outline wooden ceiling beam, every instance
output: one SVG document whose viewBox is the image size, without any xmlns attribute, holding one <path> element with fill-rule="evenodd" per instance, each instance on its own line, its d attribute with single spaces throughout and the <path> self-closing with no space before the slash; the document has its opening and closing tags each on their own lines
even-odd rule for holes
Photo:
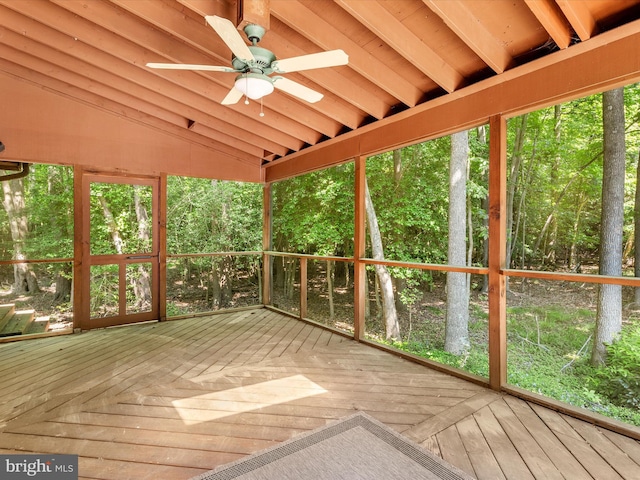
<svg viewBox="0 0 640 480">
<path fill-rule="evenodd" d="M 37 43 L 23 35 L 10 31 L 4 27 L 0 27 L 0 57 L 12 62 L 21 64 L 33 71 L 73 86 L 77 89 L 90 91 L 103 98 L 110 101 L 112 106 L 117 104 L 131 108 L 144 114 L 151 118 L 157 118 L 173 125 L 187 129 L 189 119 L 179 114 L 158 106 L 158 102 L 143 100 L 141 89 L 126 89 L 127 85 L 121 86 L 122 81 L 118 77 L 106 75 L 102 71 L 95 75 L 91 75 L 96 69 L 77 60 L 67 59 L 63 62 L 58 58 L 63 55 L 55 50 Z M 221 133 L 211 131 L 215 134 L 210 138 L 220 143 L 259 158 L 264 154 L 264 149 Z M 121 109 L 117 109 L 116 113 L 121 114 Z M 59 65 L 65 65 L 64 69 Z"/>
<path fill-rule="evenodd" d="M 369 79 L 371 74 L 375 71 L 375 81 L 380 87 L 403 103 L 412 107 L 418 104 L 423 96 L 423 92 L 374 56 L 363 49 L 346 34 L 340 31 L 300 3 L 286 0 L 271 0 L 271 14 L 325 50 L 342 49 L 349 55 L 349 67 Z"/>
<path fill-rule="evenodd" d="M 164 79 L 162 75 L 141 68 L 132 62 L 124 62 L 98 49 L 77 40 L 62 30 L 55 30 L 51 27 L 68 25 L 75 30 L 75 25 L 65 21 L 65 11 L 53 11 L 48 18 L 49 8 L 58 8 L 47 3 L 27 2 L 22 7 L 37 7 L 35 12 L 46 17 L 48 27 L 9 9 L 3 9 L 1 17 L 3 21 L 11 22 L 13 29 L 28 31 L 42 43 L 56 45 L 59 50 L 75 55 L 86 61 L 102 66 L 106 64 L 110 71 L 130 81 L 156 91 L 167 92 L 174 98 L 201 111 L 221 122 L 244 126 L 260 136 L 284 145 L 291 150 L 298 150 L 305 143 L 294 135 L 265 125 L 259 121 L 257 108 L 250 109 L 252 117 L 241 115 L 210 100 L 211 95 L 210 84 L 200 77 L 196 77 L 205 85 L 198 84 L 201 88 L 183 89 L 185 81 L 181 76 Z M 82 35 L 89 35 L 90 31 L 81 30 Z"/>
<path fill-rule="evenodd" d="M 583 0 L 556 0 L 558 5 L 581 40 L 585 41 L 589 39 L 598 32 L 596 22 L 589 9 L 588 3 Z"/>
<path fill-rule="evenodd" d="M 564 16 L 557 3 L 553 0 L 525 0 L 526 4 L 560 49 L 566 49 L 571 43 L 572 32 L 568 22 Z"/>
<path fill-rule="evenodd" d="M 452 67 L 430 47 L 406 29 L 399 20 L 395 17 L 378 2 L 356 2 L 345 0 L 336 0 L 336 3 L 417 68 L 448 92 L 452 92 L 461 86 L 464 80 L 463 76 Z"/>
<path fill-rule="evenodd" d="M 176 2 L 180 4 L 203 17 L 206 15 L 215 15 L 223 17 L 223 18 L 232 19 L 237 15 L 237 5 L 236 0 L 176 0 Z"/>
<path fill-rule="evenodd" d="M 383 118 L 389 111 L 392 105 L 386 102 L 378 96 L 372 95 L 355 82 L 346 74 L 344 68 L 323 68 L 301 72 L 300 75 L 304 76 L 353 106 L 354 108 L 378 119 Z M 265 42 L 284 58 L 288 58 L 305 55 L 310 53 L 298 47 L 279 32 L 277 28 L 288 28 L 276 19 L 272 19 L 272 28 L 265 37 Z"/>
<path fill-rule="evenodd" d="M 238 116 L 206 98 L 189 92 L 148 72 L 141 71 L 138 67 L 121 61 L 65 34 L 23 16 L 13 11 L 0 6 L 0 25 L 13 29 L 20 36 L 15 38 L 20 42 L 27 38 L 34 40 L 45 46 L 55 45 L 56 49 L 49 55 L 58 54 L 59 64 L 64 64 L 67 60 L 73 62 L 80 61 L 85 63 L 76 63 L 77 72 L 84 72 L 85 76 L 104 82 L 107 77 L 111 86 L 120 85 L 120 89 L 125 92 L 135 91 L 141 97 L 153 102 L 152 97 L 159 99 L 161 104 L 165 101 L 173 103 L 175 110 L 185 117 L 208 125 L 226 135 L 236 138 L 244 131 L 233 124 L 243 118 L 229 118 L 229 113 Z M 246 140 L 271 151 L 295 150 L 302 147 L 302 141 L 273 129 L 269 129 L 260 135 Z M 208 112 L 221 110 L 226 116 L 220 114 L 213 116 Z M 30 32 L 28 37 L 20 34 L 25 31 Z M 63 52 L 73 53 L 74 57 L 68 55 L 64 56 Z M 100 70 L 90 62 L 101 65 Z M 257 122 L 257 131 L 261 125 Z M 170 97 L 163 96 L 159 92 Z"/>
<path fill-rule="evenodd" d="M 201 25 L 187 18 L 177 10 L 156 1 L 140 0 L 133 2 L 125 0 L 109 0 L 114 4 L 133 15 L 151 23 L 163 32 L 167 39 L 175 45 L 174 37 L 178 37 L 199 50 L 204 46 L 211 45 L 218 51 L 228 52 L 227 58 L 215 55 L 212 47 L 204 53 L 214 54 L 217 59 L 215 64 L 225 66 L 230 64 L 231 53 L 212 28 L 204 23 L 204 18 Z M 330 137 L 335 136 L 341 129 L 342 124 L 358 124 L 352 112 L 339 102 L 325 101 L 312 105 L 278 93 L 263 98 L 267 113 L 274 110 L 280 113 L 292 111 L 290 118 L 304 123 Z M 178 63 L 195 63 L 212 64 L 210 59 L 192 60 L 185 56 L 192 53 L 192 49 L 179 44 L 180 52 L 176 51 L 173 58 L 179 58 Z M 218 80 L 225 82 L 227 87 L 231 88 L 236 75 L 228 73 L 213 75 Z M 155 38 L 150 38 L 143 45 L 141 35 L 132 35 L 129 39 L 147 48 L 155 47 Z M 166 57 L 168 53 L 159 48 L 154 49 Z M 126 34 L 119 23 L 118 32 Z M 306 85 L 313 89 L 317 89 L 316 85 Z"/>
<path fill-rule="evenodd" d="M 600 35 L 587 42 L 578 44 L 513 69 L 432 101 L 324 143 L 287 156 L 264 166 L 266 183 L 341 163 L 360 155 L 371 155 L 450 134 L 486 123 L 492 115 L 513 116 L 640 81 L 640 19 Z"/>
<path fill-rule="evenodd" d="M 49 85 L 40 85 L 38 75 L 22 67 L 0 59 L 0 97 L 3 107 L 12 115 L 0 115 L 0 129 L 3 133 L 3 138 L 11 147 L 12 157 L 24 162 L 72 165 L 79 165 L 103 171 L 150 175 L 169 174 L 254 182 L 260 181 L 260 173 L 256 165 L 262 160 L 255 158 L 241 159 L 218 150 L 216 143 L 202 136 L 171 125 L 163 125 L 157 118 L 155 126 L 138 122 L 139 112 L 124 107 L 125 116 L 115 115 L 111 111 L 94 107 L 98 97 L 86 91 L 72 92 L 74 87 L 62 84 L 55 85 L 52 79 L 44 79 Z M 18 76 L 2 72 L 15 67 Z M 24 76 L 34 74 L 29 81 L 23 80 Z M 72 95 L 60 94 L 61 90 Z"/>
<path fill-rule="evenodd" d="M 126 105 L 106 99 L 83 88 L 74 86 L 63 80 L 59 80 L 3 58 L 4 55 L 8 53 L 8 49 L 3 49 L 3 56 L 0 56 L 0 71 L 15 78 L 37 86 L 41 89 L 51 92 L 84 105 L 126 120 L 135 124 L 156 130 L 170 136 L 179 138 L 189 143 L 208 149 L 220 158 L 226 158 L 231 159 L 254 166 L 260 164 L 260 158 L 222 144 L 215 140 L 193 132 L 185 128 L 156 117 L 148 115 Z M 85 145 L 79 145 L 84 141 L 89 142 L 94 141 L 90 138 L 77 137 L 75 147 L 79 150 L 84 149 Z M 44 109 L 31 111 L 32 116 L 51 116 L 53 112 L 48 111 Z M 92 163 L 90 158 L 83 159 L 79 158 L 76 163 Z M 64 163 L 71 160 L 65 158 L 57 158 L 55 163 Z M 38 159 L 21 158 L 20 160 L 28 161 Z M 97 129 L 95 135 L 103 134 L 101 130 Z M 68 112 L 57 112 L 58 116 L 63 113 L 68 114 Z M 74 118 L 69 121 L 76 122 Z"/>
<path fill-rule="evenodd" d="M 380 95 L 373 95 L 351 80 L 348 76 L 343 73 L 343 69 L 325 68 L 307 71 L 298 74 L 309 79 L 316 84 L 329 91 L 336 96 L 377 119 L 383 118 L 390 111 L 392 104 L 384 102 Z M 305 51 L 298 47 L 279 31 L 289 28 L 274 18 L 271 22 L 271 27 L 265 36 L 262 42 L 275 52 L 277 52 L 279 58 L 287 58 L 305 55 L 313 52 Z M 205 9 L 213 7 L 209 0 L 180 0 L 182 5 L 189 8 L 198 15 L 203 16 L 211 14 Z M 348 125 L 352 129 L 354 123 L 360 125 L 362 118 L 359 122 L 352 119 Z M 196 40 L 195 42 L 201 46 L 202 42 L 191 35 L 190 41 Z"/>
<path fill-rule="evenodd" d="M 477 19 L 460 0 L 448 0 L 444 1 L 432 0 L 423 0 L 424 4 L 440 17 L 449 28 L 491 68 L 497 73 L 502 73 L 514 65 L 513 58 L 500 42 Z"/>
<path fill-rule="evenodd" d="M 46 15 L 47 22 L 51 21 L 57 24 L 56 29 L 65 28 L 82 41 L 99 49 L 108 51 L 114 56 L 128 63 L 137 65 L 145 71 L 149 71 L 145 64 L 150 61 L 157 61 L 159 53 L 153 54 L 154 48 L 188 52 L 193 57 L 193 51 L 174 39 L 158 30 L 147 28 L 129 15 L 123 15 L 123 11 L 114 6 L 100 2 L 86 2 L 82 0 L 50 0 L 69 13 L 71 17 L 62 18 L 60 13 L 54 18 L 43 11 L 49 3 L 33 2 L 40 18 Z M 310 144 L 316 143 L 326 133 L 315 128 L 314 120 L 326 121 L 326 117 L 312 118 L 309 112 L 300 107 L 296 108 L 293 101 L 284 101 L 280 96 L 274 102 L 278 108 L 269 110 L 269 118 L 273 121 L 277 120 L 279 129 Z M 190 88 L 206 97 L 222 100 L 227 94 L 232 82 L 226 85 L 226 79 L 221 81 L 215 74 L 209 75 L 204 72 L 168 71 L 154 70 L 153 74 L 169 79 L 179 79 L 178 83 L 186 88 Z M 292 110 L 305 116 L 306 123 L 302 123 L 291 118 Z M 252 117 L 252 112 L 247 109 L 234 108 L 235 111 L 248 117 Z M 330 121 L 319 127 L 332 132 L 336 127 Z M 256 111 L 254 119 L 259 119 Z M 174 57 L 168 61 L 177 61 Z M 23 5 L 20 10 L 26 10 Z M 289 116 L 282 113 L 288 112 Z M 6 0 L 0 0 L 9 4 Z M 107 42 L 109 47 L 105 48 Z"/>
</svg>

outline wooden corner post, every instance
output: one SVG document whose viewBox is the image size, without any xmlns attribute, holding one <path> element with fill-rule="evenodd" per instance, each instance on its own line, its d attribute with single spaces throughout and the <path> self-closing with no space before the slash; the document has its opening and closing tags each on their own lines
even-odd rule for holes
<svg viewBox="0 0 640 480">
<path fill-rule="evenodd" d="M 263 251 L 268 251 L 272 250 L 272 185 L 269 183 L 263 185 L 263 234 L 262 245 Z M 271 290 L 272 258 L 270 254 L 263 253 L 262 298 L 263 305 L 271 305 Z"/>
<path fill-rule="evenodd" d="M 158 228 L 159 242 L 158 260 L 159 264 L 159 276 L 158 274 L 159 288 L 156 287 L 159 297 L 159 321 L 165 321 L 167 318 L 167 207 L 168 177 L 167 173 L 161 173 L 159 181 L 159 190 L 158 194 L 159 206 L 158 213 L 159 217 L 157 221 Z"/>
<path fill-rule="evenodd" d="M 489 197 L 489 232 L 488 279 L 489 289 L 488 294 L 489 316 L 489 383 L 491 388 L 499 391 L 506 382 L 507 375 L 506 312 L 506 277 L 503 272 L 505 267 L 507 238 L 506 229 L 506 175 L 507 139 L 506 119 L 499 114 L 490 118 Z"/>
<path fill-rule="evenodd" d="M 364 338 L 365 332 L 365 313 L 366 291 L 365 285 L 366 279 L 366 266 L 362 261 L 365 255 L 365 192 L 366 170 L 366 157 L 360 156 L 355 159 L 355 173 L 354 206 L 355 204 L 354 227 L 354 339 L 358 341 Z"/>
</svg>

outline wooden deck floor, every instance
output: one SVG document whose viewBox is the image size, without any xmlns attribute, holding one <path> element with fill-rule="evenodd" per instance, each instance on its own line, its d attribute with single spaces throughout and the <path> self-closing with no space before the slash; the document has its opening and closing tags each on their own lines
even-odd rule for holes
<svg viewBox="0 0 640 480">
<path fill-rule="evenodd" d="M 80 455 L 80 478 L 95 479 L 186 479 L 362 409 L 479 479 L 640 479 L 640 443 L 615 433 L 432 370 L 265 309 L 259 309 L 171 322 L 148 324 L 0 345 L 0 453 L 72 453 Z"/>
</svg>

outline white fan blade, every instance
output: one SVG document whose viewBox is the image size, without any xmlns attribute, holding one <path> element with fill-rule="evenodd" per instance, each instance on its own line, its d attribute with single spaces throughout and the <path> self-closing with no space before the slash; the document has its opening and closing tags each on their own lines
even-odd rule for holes
<svg viewBox="0 0 640 480">
<path fill-rule="evenodd" d="M 221 104 L 224 105 L 231 105 L 235 104 L 242 98 L 243 94 L 243 93 L 235 88 L 232 88 L 226 96 L 222 101 Z"/>
<path fill-rule="evenodd" d="M 193 64 L 183 64 L 161 63 L 147 63 L 146 66 L 150 68 L 159 69 L 187 70 L 200 70 L 204 71 L 227 72 L 237 72 L 233 69 L 228 67 L 220 66 L 201 65 Z"/>
<path fill-rule="evenodd" d="M 246 63 L 250 60 L 256 60 L 247 45 L 238 31 L 231 21 L 227 19 L 213 15 L 214 16 L 205 16 L 206 21 L 216 32 L 237 58 L 238 58 Z"/>
<path fill-rule="evenodd" d="M 274 87 L 277 89 L 311 103 L 317 102 L 323 98 L 323 94 L 313 90 L 303 85 L 283 77 L 273 77 L 274 81 Z"/>
<path fill-rule="evenodd" d="M 348 55 L 342 50 L 328 51 L 280 60 L 273 62 L 271 66 L 277 73 L 285 73 L 294 72 L 312 69 L 344 65 L 348 64 Z"/>
</svg>

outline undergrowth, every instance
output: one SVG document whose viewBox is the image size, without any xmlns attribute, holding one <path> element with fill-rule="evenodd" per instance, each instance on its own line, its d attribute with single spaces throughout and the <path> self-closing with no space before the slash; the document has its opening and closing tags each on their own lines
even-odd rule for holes
<svg viewBox="0 0 640 480">
<path fill-rule="evenodd" d="M 508 310 L 507 330 L 508 346 L 508 383 L 521 388 L 640 427 L 640 326 L 626 326 L 618 340 L 608 347 L 608 367 L 595 368 L 590 364 L 590 357 L 595 318 L 593 311 L 559 306 L 515 307 Z M 455 355 L 445 352 L 442 335 L 437 339 L 429 338 L 428 332 L 414 332 L 410 341 L 382 342 L 410 353 L 484 377 L 488 377 L 488 329 L 486 316 L 473 315 L 474 319 L 470 325 L 470 349 L 463 355 Z"/>
</svg>

